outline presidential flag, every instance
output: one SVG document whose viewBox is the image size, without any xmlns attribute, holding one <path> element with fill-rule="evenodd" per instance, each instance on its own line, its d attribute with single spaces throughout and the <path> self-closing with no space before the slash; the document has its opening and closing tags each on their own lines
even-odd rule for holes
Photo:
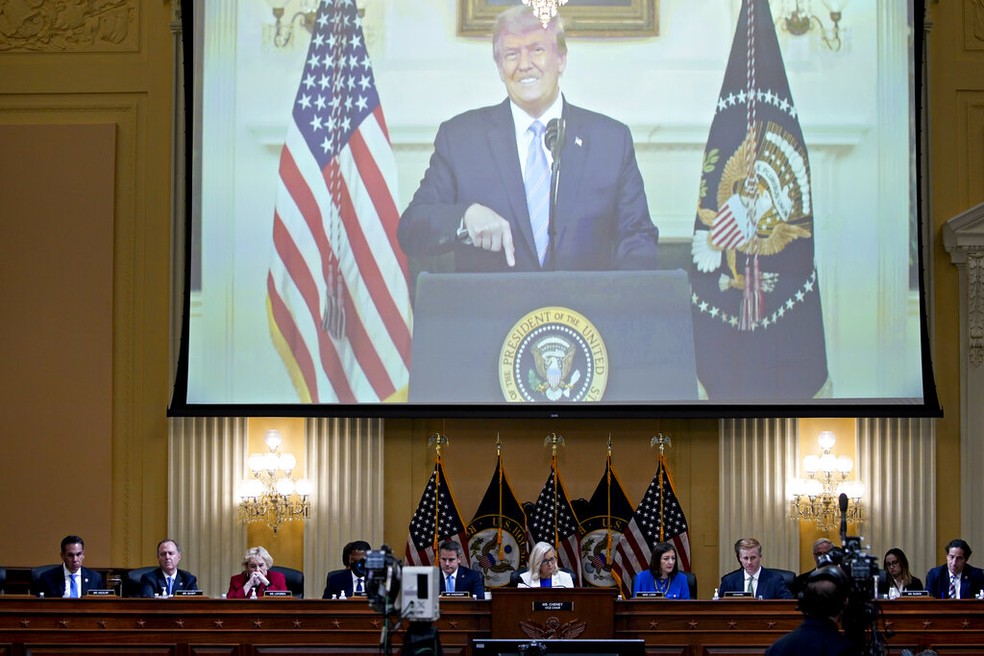
<svg viewBox="0 0 984 656">
<path fill-rule="evenodd" d="M 768 0 L 744 0 L 704 155 L 692 244 L 691 297 L 698 378 L 710 401 L 770 401 L 803 400 L 830 394 L 819 284 L 814 257 L 814 207 L 808 154 L 785 72 Z"/>
<path fill-rule="evenodd" d="M 612 571 L 613 578 L 618 581 L 624 597 L 629 598 L 632 593 L 631 581 L 639 572 L 648 569 L 653 549 L 658 542 L 670 542 L 675 546 L 681 571 L 690 571 L 690 550 L 687 520 L 677 497 L 667 469 L 665 456 L 661 454 L 656 473 L 641 502 L 631 518 L 616 548 Z"/>
<path fill-rule="evenodd" d="M 525 565 L 528 558 L 526 528 L 526 514 L 514 493 L 505 474 L 500 454 L 490 483 L 472 520 L 467 527 L 469 552 L 471 556 L 471 568 L 484 574 L 486 587 L 500 587 L 508 584 L 512 573 Z"/>
<path fill-rule="evenodd" d="M 609 454 L 604 473 L 586 506 L 581 523 L 580 559 L 584 584 L 599 587 L 613 587 L 618 584 L 612 575 L 612 568 L 616 547 L 633 513 L 633 504 L 628 498 L 612 463 L 611 453 Z"/>
<path fill-rule="evenodd" d="M 405 564 L 416 566 L 436 566 L 440 542 L 451 540 L 459 543 L 463 551 L 463 562 L 470 562 L 466 531 L 443 468 L 443 462 L 440 456 L 436 460 L 435 467 L 409 525 L 409 533 L 405 551 Z"/>
<path fill-rule="evenodd" d="M 579 523 L 558 473 L 555 461 L 551 466 L 551 471 L 536 501 L 527 511 L 527 526 L 531 549 L 537 542 L 546 542 L 554 546 L 558 557 L 558 565 L 573 571 L 575 585 L 580 586 L 581 572 L 579 552 L 580 548 L 580 536 Z"/>
<path fill-rule="evenodd" d="M 267 277 L 267 310 L 272 339 L 285 364 L 301 403 L 384 402 L 406 400 L 411 338 L 411 315 L 406 257 L 397 246 L 396 166 L 354 0 L 323 0 L 320 5 L 280 159 L 273 225 L 274 258 Z"/>
</svg>

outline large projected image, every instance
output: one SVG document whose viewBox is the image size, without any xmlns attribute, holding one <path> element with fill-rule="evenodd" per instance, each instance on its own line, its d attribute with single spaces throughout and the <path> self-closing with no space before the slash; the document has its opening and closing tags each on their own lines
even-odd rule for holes
<svg viewBox="0 0 984 656">
<path fill-rule="evenodd" d="M 186 371 L 171 411 L 200 407 L 391 413 L 438 412 L 476 406 L 510 412 L 631 408 L 656 414 L 763 408 L 842 413 L 845 408 L 925 408 L 922 320 L 911 242 L 917 210 L 913 8 L 907 3 L 853 2 L 843 11 L 835 43 L 829 21 L 800 36 L 787 29 L 791 3 L 777 0 L 648 0 L 659 17 L 656 34 L 567 34 L 554 22 L 544 26 L 527 7 L 506 1 L 494 36 L 456 33 L 465 3 L 334 0 L 290 2 L 278 26 L 266 1 L 188 2 L 194 53 L 192 240 Z"/>
</svg>

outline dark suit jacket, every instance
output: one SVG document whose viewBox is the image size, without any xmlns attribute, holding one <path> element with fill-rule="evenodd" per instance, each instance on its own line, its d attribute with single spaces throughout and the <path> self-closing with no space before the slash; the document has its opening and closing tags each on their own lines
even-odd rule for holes
<svg viewBox="0 0 984 656">
<path fill-rule="evenodd" d="M 454 251 L 457 272 L 539 271 L 541 267 L 535 250 L 509 99 L 499 104 L 463 113 L 442 124 L 435 139 L 435 150 L 424 178 L 399 222 L 398 237 L 403 250 L 410 256 L 436 255 Z M 658 230 L 652 223 L 629 129 L 623 124 L 601 114 L 576 107 L 564 102 L 563 113 L 567 126 L 559 178 L 553 266 L 546 262 L 544 269 L 571 270 L 635 270 L 656 269 Z M 466 209 L 475 202 L 489 207 L 510 222 L 516 253 L 516 268 L 509 269 L 502 252 L 494 253 L 460 243 L 455 235 Z"/>
<path fill-rule="evenodd" d="M 351 569 L 342 569 L 329 572 L 326 578 L 326 585 L 323 594 L 322 599 L 331 599 L 333 595 L 340 597 L 343 591 L 346 597 L 353 597 L 354 591 L 352 573 Z"/>
<path fill-rule="evenodd" d="M 141 597 L 153 598 L 157 594 L 161 594 L 162 589 L 166 586 L 165 575 L 161 568 L 158 568 L 141 576 Z M 196 577 L 187 571 L 178 569 L 176 575 L 172 591 L 185 590 L 197 590 L 197 581 Z"/>
<path fill-rule="evenodd" d="M 259 586 L 256 590 L 258 597 L 263 597 L 265 590 L 273 590 L 288 591 L 284 575 L 276 571 L 268 570 L 265 575 L 270 582 L 270 586 Z M 244 588 L 245 584 L 249 578 L 249 574 L 241 573 L 231 577 L 229 589 L 227 593 L 227 598 L 247 598 Z"/>
<path fill-rule="evenodd" d="M 960 599 L 967 599 L 976 596 L 984 587 L 984 571 L 966 563 L 961 573 L 960 594 Z M 944 599 L 949 597 L 949 574 L 947 566 L 943 564 L 930 570 L 927 574 L 926 581 L 926 588 L 933 597 Z"/>
<path fill-rule="evenodd" d="M 64 570 L 62 566 L 56 566 L 44 572 L 39 578 L 40 592 L 44 592 L 45 597 L 64 597 L 65 583 Z M 104 589 L 104 584 L 101 574 L 85 567 L 81 567 L 79 573 L 80 592 L 80 596 L 85 596 L 90 589 Z"/>
<path fill-rule="evenodd" d="M 756 596 L 765 599 L 791 599 L 792 596 L 781 575 L 766 568 L 762 567 L 760 573 L 759 578 L 756 582 Z M 719 587 L 719 595 L 723 597 L 726 592 L 740 592 L 745 590 L 745 573 L 743 569 L 739 569 L 724 576 L 721 580 Z"/>
<path fill-rule="evenodd" d="M 463 566 L 459 566 L 455 576 L 455 592 L 469 592 L 476 599 L 485 599 L 484 578 L 479 572 Z M 446 592 L 446 577 L 442 570 L 439 570 L 440 586 L 440 592 Z"/>
<path fill-rule="evenodd" d="M 781 638 L 765 651 L 766 656 L 853 656 L 862 652 L 839 631 L 836 624 L 830 619 L 822 618 L 806 617 L 801 625 L 791 633 Z"/>
</svg>

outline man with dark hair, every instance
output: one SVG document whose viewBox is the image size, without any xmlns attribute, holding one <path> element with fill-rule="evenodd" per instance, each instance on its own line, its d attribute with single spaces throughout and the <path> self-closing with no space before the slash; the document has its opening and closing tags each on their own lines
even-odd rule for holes
<svg viewBox="0 0 984 656">
<path fill-rule="evenodd" d="M 765 651 L 766 656 L 852 656 L 861 653 L 860 648 L 841 633 L 837 623 L 848 602 L 850 583 L 845 573 L 836 565 L 824 565 L 811 572 L 806 582 L 798 607 L 805 616 L 803 623 L 794 631 L 778 640 Z"/>
<path fill-rule="evenodd" d="M 928 573 L 926 579 L 926 588 L 933 597 L 944 599 L 966 599 L 976 597 L 984 588 L 984 571 L 968 564 L 972 551 L 968 543 L 960 538 L 949 541 L 945 548 L 946 563 L 931 569 Z"/>
<path fill-rule="evenodd" d="M 484 599 L 485 595 L 483 575 L 461 564 L 463 552 L 460 544 L 452 540 L 446 540 L 439 545 L 439 556 L 440 568 L 442 573 L 440 585 L 440 593 L 451 592 L 468 592 L 476 599 Z"/>
<path fill-rule="evenodd" d="M 177 569 L 183 553 L 180 546 L 174 539 L 166 538 L 157 545 L 157 556 L 160 567 L 143 575 L 140 580 L 141 586 L 141 597 L 152 598 L 156 595 L 163 596 L 173 596 L 176 591 L 184 590 L 197 591 L 197 578 L 188 571 Z"/>
<path fill-rule="evenodd" d="M 364 595 L 366 591 L 365 586 L 366 571 L 365 566 L 367 552 L 371 550 L 369 543 L 358 539 L 343 546 L 342 559 L 345 569 L 335 570 L 328 573 L 322 599 L 328 599 L 358 595 Z"/>
<path fill-rule="evenodd" d="M 81 566 L 85 556 L 83 539 L 75 535 L 68 535 L 61 542 L 61 552 L 62 566 L 51 568 L 39 576 L 38 589 L 34 592 L 40 596 L 53 597 L 67 597 L 76 598 L 86 595 L 90 589 L 103 589 L 103 578 L 98 572 Z"/>
<path fill-rule="evenodd" d="M 742 568 L 722 577 L 719 587 L 719 593 L 722 597 L 728 592 L 749 592 L 755 597 L 765 599 L 791 599 L 792 596 L 780 573 L 761 567 L 762 547 L 759 541 L 754 538 L 744 538 L 736 543 L 737 556 Z"/>
</svg>

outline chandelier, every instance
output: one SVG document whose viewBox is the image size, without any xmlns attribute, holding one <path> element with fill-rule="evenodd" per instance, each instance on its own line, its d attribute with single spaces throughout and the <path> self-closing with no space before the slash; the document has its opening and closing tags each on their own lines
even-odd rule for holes
<svg viewBox="0 0 984 656">
<path fill-rule="evenodd" d="M 835 443 L 835 437 L 833 431 L 821 431 L 818 436 L 821 455 L 810 454 L 804 458 L 803 466 L 808 478 L 794 478 L 787 483 L 791 497 L 789 519 L 814 522 L 821 531 L 828 531 L 840 525 L 839 495 L 844 492 L 848 499 L 847 518 L 849 522 L 859 523 L 863 521 L 863 508 L 861 501 L 864 491 L 863 482 L 856 480 L 847 480 L 853 468 L 853 460 L 846 456 L 834 456 L 831 452 Z"/>
<path fill-rule="evenodd" d="M 296 458 L 293 454 L 280 452 L 282 438 L 278 430 L 267 430 L 263 439 L 268 449 L 267 453 L 254 453 L 249 456 L 247 463 L 252 477 L 240 482 L 238 493 L 239 502 L 238 511 L 239 518 L 243 523 L 264 522 L 276 533 L 282 523 L 299 519 L 308 519 L 310 512 L 310 496 L 313 491 L 313 484 L 305 478 L 295 482 L 293 471 L 296 465 Z"/>
<path fill-rule="evenodd" d="M 524 4 L 531 7 L 535 15 L 541 22 L 545 29 L 553 17 L 557 15 L 559 6 L 566 4 L 568 0 L 522 0 Z"/>
</svg>

